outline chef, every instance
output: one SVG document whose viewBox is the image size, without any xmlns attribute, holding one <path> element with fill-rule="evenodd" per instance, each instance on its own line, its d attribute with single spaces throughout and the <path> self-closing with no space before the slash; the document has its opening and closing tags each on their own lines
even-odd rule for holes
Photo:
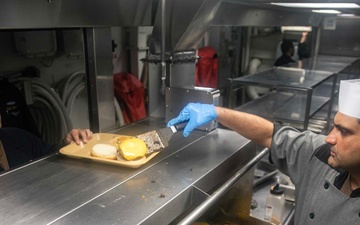
<svg viewBox="0 0 360 225">
<path fill-rule="evenodd" d="M 337 224 L 360 224 L 360 79 L 355 80 L 344 80 L 340 82 L 339 103 L 339 110 L 334 118 L 334 127 L 327 136 L 306 131 L 301 132 L 291 127 L 274 124 L 257 116 L 208 104 L 190 103 L 180 112 L 179 116 L 169 121 L 168 126 L 182 122 L 189 121 L 183 132 L 185 137 L 189 135 L 192 130 L 215 119 L 222 124 L 260 145 L 270 148 L 269 161 L 277 166 L 279 170 L 290 177 L 296 188 L 295 224 L 299 225 L 310 224 L 320 225 Z"/>
</svg>

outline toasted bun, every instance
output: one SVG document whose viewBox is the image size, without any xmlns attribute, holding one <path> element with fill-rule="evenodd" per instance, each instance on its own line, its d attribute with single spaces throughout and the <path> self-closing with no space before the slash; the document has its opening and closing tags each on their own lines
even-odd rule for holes
<svg viewBox="0 0 360 225">
<path fill-rule="evenodd" d="M 98 157 L 108 159 L 112 159 L 112 160 L 117 158 L 117 151 L 115 146 L 104 144 L 97 144 L 95 145 L 94 145 L 91 151 L 91 155 L 95 157 Z"/>
</svg>

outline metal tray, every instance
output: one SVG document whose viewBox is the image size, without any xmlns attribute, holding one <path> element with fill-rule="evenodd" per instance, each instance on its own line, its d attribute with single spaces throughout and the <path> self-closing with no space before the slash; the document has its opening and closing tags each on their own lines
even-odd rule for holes
<svg viewBox="0 0 360 225">
<path fill-rule="evenodd" d="M 105 144 L 114 145 L 115 141 L 120 137 L 126 135 L 120 135 L 105 133 L 95 133 L 92 138 L 89 142 L 85 144 L 81 143 L 80 145 L 73 143 L 62 148 L 61 148 L 59 152 L 64 155 L 74 158 L 83 159 L 90 159 L 97 162 L 111 164 L 119 166 L 134 168 L 138 168 L 149 161 L 160 152 L 155 152 L 151 154 L 137 160 L 130 161 L 126 161 L 125 159 L 110 160 L 91 156 L 91 150 L 95 144 Z"/>
</svg>

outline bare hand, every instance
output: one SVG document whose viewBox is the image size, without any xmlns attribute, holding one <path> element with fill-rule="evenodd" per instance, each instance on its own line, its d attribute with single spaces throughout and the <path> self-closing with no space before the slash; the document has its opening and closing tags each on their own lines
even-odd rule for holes
<svg viewBox="0 0 360 225">
<path fill-rule="evenodd" d="M 300 42 L 300 43 L 304 43 L 305 42 L 307 38 L 308 32 L 304 31 L 306 32 L 302 32 L 302 36 Z"/>
<path fill-rule="evenodd" d="M 65 141 L 66 144 L 70 144 L 70 143 L 74 142 L 79 145 L 81 142 L 86 143 L 92 138 L 93 134 L 93 132 L 88 129 L 72 129 L 67 135 Z"/>
</svg>

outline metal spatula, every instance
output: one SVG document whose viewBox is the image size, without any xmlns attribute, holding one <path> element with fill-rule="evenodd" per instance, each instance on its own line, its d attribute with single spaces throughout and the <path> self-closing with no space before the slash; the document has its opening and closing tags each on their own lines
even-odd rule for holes
<svg viewBox="0 0 360 225">
<path fill-rule="evenodd" d="M 172 126 L 160 129 L 155 130 L 138 135 L 136 137 L 142 140 L 146 143 L 148 150 L 147 149 L 147 154 L 161 150 L 168 146 L 168 143 L 172 136 L 176 132 L 184 129 L 187 123 L 181 123 Z"/>
</svg>

